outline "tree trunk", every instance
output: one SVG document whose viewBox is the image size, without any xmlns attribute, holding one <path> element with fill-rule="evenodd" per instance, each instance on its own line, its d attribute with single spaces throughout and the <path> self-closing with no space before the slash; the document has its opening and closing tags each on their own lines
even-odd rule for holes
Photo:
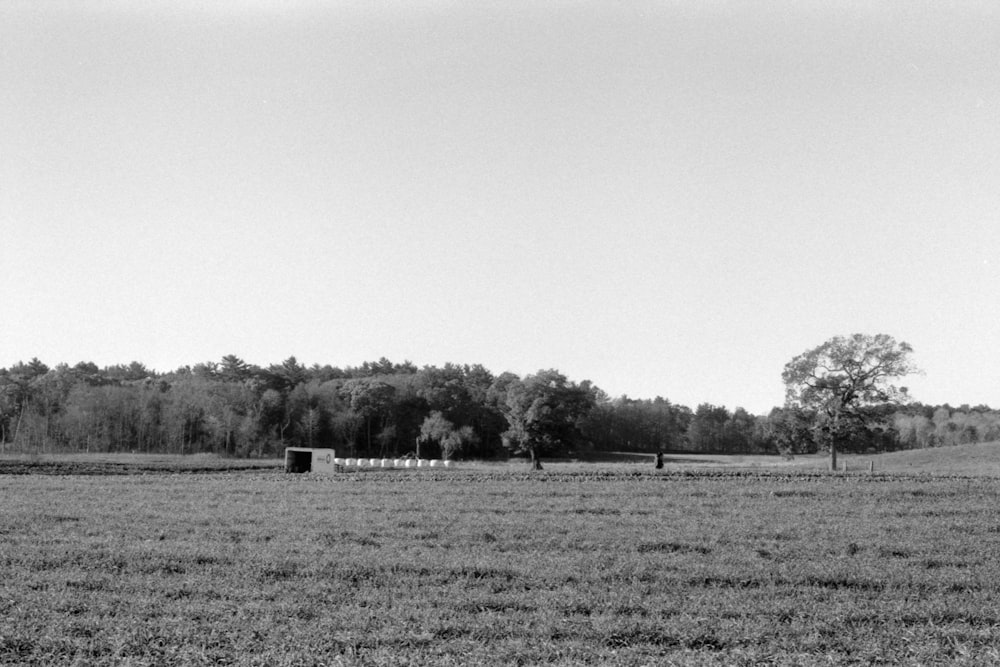
<svg viewBox="0 0 1000 667">
<path fill-rule="evenodd" d="M 13 443 L 15 450 L 17 449 L 19 442 L 18 442 L 20 431 L 21 424 L 25 410 L 26 404 L 22 403 L 21 407 L 15 427 L 13 437 Z"/>
<path fill-rule="evenodd" d="M 371 447 L 371 416 L 366 419 L 367 445 L 366 453 L 370 455 L 372 450 Z"/>
<path fill-rule="evenodd" d="M 830 471 L 837 472 L 837 441 L 840 435 L 840 420 L 841 416 L 839 408 L 833 415 L 833 428 L 830 434 Z"/>
<path fill-rule="evenodd" d="M 529 449 L 531 465 L 531 470 L 542 470 L 543 468 L 540 459 L 536 455 L 534 448 Z"/>
</svg>

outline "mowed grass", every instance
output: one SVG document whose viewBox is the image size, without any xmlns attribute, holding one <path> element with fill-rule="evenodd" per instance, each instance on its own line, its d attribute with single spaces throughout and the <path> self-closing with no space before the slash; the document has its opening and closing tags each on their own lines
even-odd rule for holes
<svg viewBox="0 0 1000 667">
<path fill-rule="evenodd" d="M 1000 480 L 770 473 L 658 473 L 650 470 L 522 473 L 473 470 L 351 473 L 328 477 L 273 472 L 102 476 L 0 475 L 0 663 L 33 665 L 174 664 L 306 665 L 633 664 L 979 664 L 1000 662 L 1000 562 Z"/>
<path fill-rule="evenodd" d="M 937 448 L 919 449 L 883 454 L 876 457 L 853 456 L 849 458 L 849 469 L 866 469 L 866 461 L 873 458 L 876 471 L 892 473 L 913 474 L 979 476 L 1000 477 L 1000 442 L 989 442 Z"/>
</svg>

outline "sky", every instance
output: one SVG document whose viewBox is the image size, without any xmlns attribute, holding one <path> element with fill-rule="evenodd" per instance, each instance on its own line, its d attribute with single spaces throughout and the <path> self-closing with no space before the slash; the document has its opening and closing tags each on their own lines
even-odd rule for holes
<svg viewBox="0 0 1000 667">
<path fill-rule="evenodd" d="M 837 335 L 886 333 L 911 344 L 923 374 L 906 379 L 914 398 L 928 404 L 1000 404 L 1000 4 L 995 2 L 843 1 L 452 1 L 448 0 L 160 2 L 6 0 L 0 14 L 0 368 L 36 357 L 48 364 L 141 362 L 161 372 L 234 354 L 262 367 L 293 356 L 307 365 L 353 366 L 383 357 L 422 365 L 471 364 L 522 375 L 550 367 L 616 395 L 741 407 L 759 415 L 784 402 L 781 370 L 791 358 Z"/>
</svg>

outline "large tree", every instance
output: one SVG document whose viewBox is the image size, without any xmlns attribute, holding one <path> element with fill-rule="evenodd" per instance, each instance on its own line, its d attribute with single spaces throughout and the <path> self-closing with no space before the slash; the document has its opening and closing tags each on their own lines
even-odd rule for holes
<svg viewBox="0 0 1000 667">
<path fill-rule="evenodd" d="M 423 421 L 417 443 L 437 443 L 440 449 L 442 459 L 449 460 L 467 444 L 475 442 L 476 438 L 474 431 L 471 426 L 465 426 L 458 428 L 450 421 L 446 419 L 440 411 L 432 411 Z"/>
<path fill-rule="evenodd" d="M 529 454 L 533 469 L 541 469 L 540 456 L 565 450 L 582 441 L 580 426 L 595 404 L 595 391 L 588 381 L 578 384 L 569 382 L 565 376 L 554 370 L 544 370 L 520 380 L 505 374 L 500 376 L 494 384 L 494 392 L 498 399 L 498 408 L 508 421 L 509 428 L 502 436 L 503 443 L 513 454 Z"/>
<path fill-rule="evenodd" d="M 390 423 L 393 402 L 396 398 L 396 388 L 392 385 L 375 378 L 360 378 L 346 381 L 341 387 L 340 394 L 353 412 L 364 419 L 366 451 L 370 457 L 375 454 L 372 446 L 373 426 L 377 429 L 375 435 L 380 437 L 380 455 L 385 455 Z"/>
<path fill-rule="evenodd" d="M 725 451 L 724 443 L 724 428 L 726 423 L 732 416 L 724 406 L 717 406 L 706 403 L 698 405 L 689 424 L 687 434 L 691 449 L 695 451 L 706 452 L 714 452 Z"/>
<path fill-rule="evenodd" d="M 815 434 L 820 444 L 829 448 L 831 469 L 836 469 L 838 446 L 849 440 L 859 429 L 870 429 L 872 417 L 870 408 L 888 403 L 903 403 L 909 400 L 907 388 L 895 384 L 900 378 L 918 371 L 911 359 L 912 347 L 885 334 L 855 334 L 845 337 L 838 336 L 797 356 L 787 363 L 782 376 L 786 389 L 786 406 L 814 410 L 817 415 Z"/>
</svg>

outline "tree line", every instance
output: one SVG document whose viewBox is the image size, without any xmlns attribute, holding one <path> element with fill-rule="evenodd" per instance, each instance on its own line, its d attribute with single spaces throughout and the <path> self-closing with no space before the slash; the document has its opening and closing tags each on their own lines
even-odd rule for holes
<svg viewBox="0 0 1000 667">
<path fill-rule="evenodd" d="M 752 415 L 744 409 L 702 404 L 693 410 L 660 397 L 654 399 L 612 398 L 588 381 L 572 382 L 557 370 L 544 370 L 522 377 L 509 373 L 495 375 L 481 365 L 415 366 L 412 362 L 394 363 L 384 358 L 355 367 L 305 366 L 292 357 L 266 367 L 252 365 L 232 354 L 221 359 L 158 374 L 139 362 L 100 368 L 90 362 L 50 367 L 36 358 L 0 370 L 0 451 L 43 452 L 86 451 L 90 452 L 211 453 L 236 457 L 275 457 L 289 446 L 334 448 L 340 455 L 370 457 L 417 455 L 424 458 L 496 458 L 522 454 L 536 462 L 543 457 L 584 456 L 598 452 L 811 453 L 825 446 L 817 434 L 823 416 L 805 406 L 779 406 L 766 415 Z M 885 404 L 866 407 L 869 418 L 841 447 L 868 452 L 1000 440 L 1000 413 L 982 405 L 976 408 Z"/>
</svg>

